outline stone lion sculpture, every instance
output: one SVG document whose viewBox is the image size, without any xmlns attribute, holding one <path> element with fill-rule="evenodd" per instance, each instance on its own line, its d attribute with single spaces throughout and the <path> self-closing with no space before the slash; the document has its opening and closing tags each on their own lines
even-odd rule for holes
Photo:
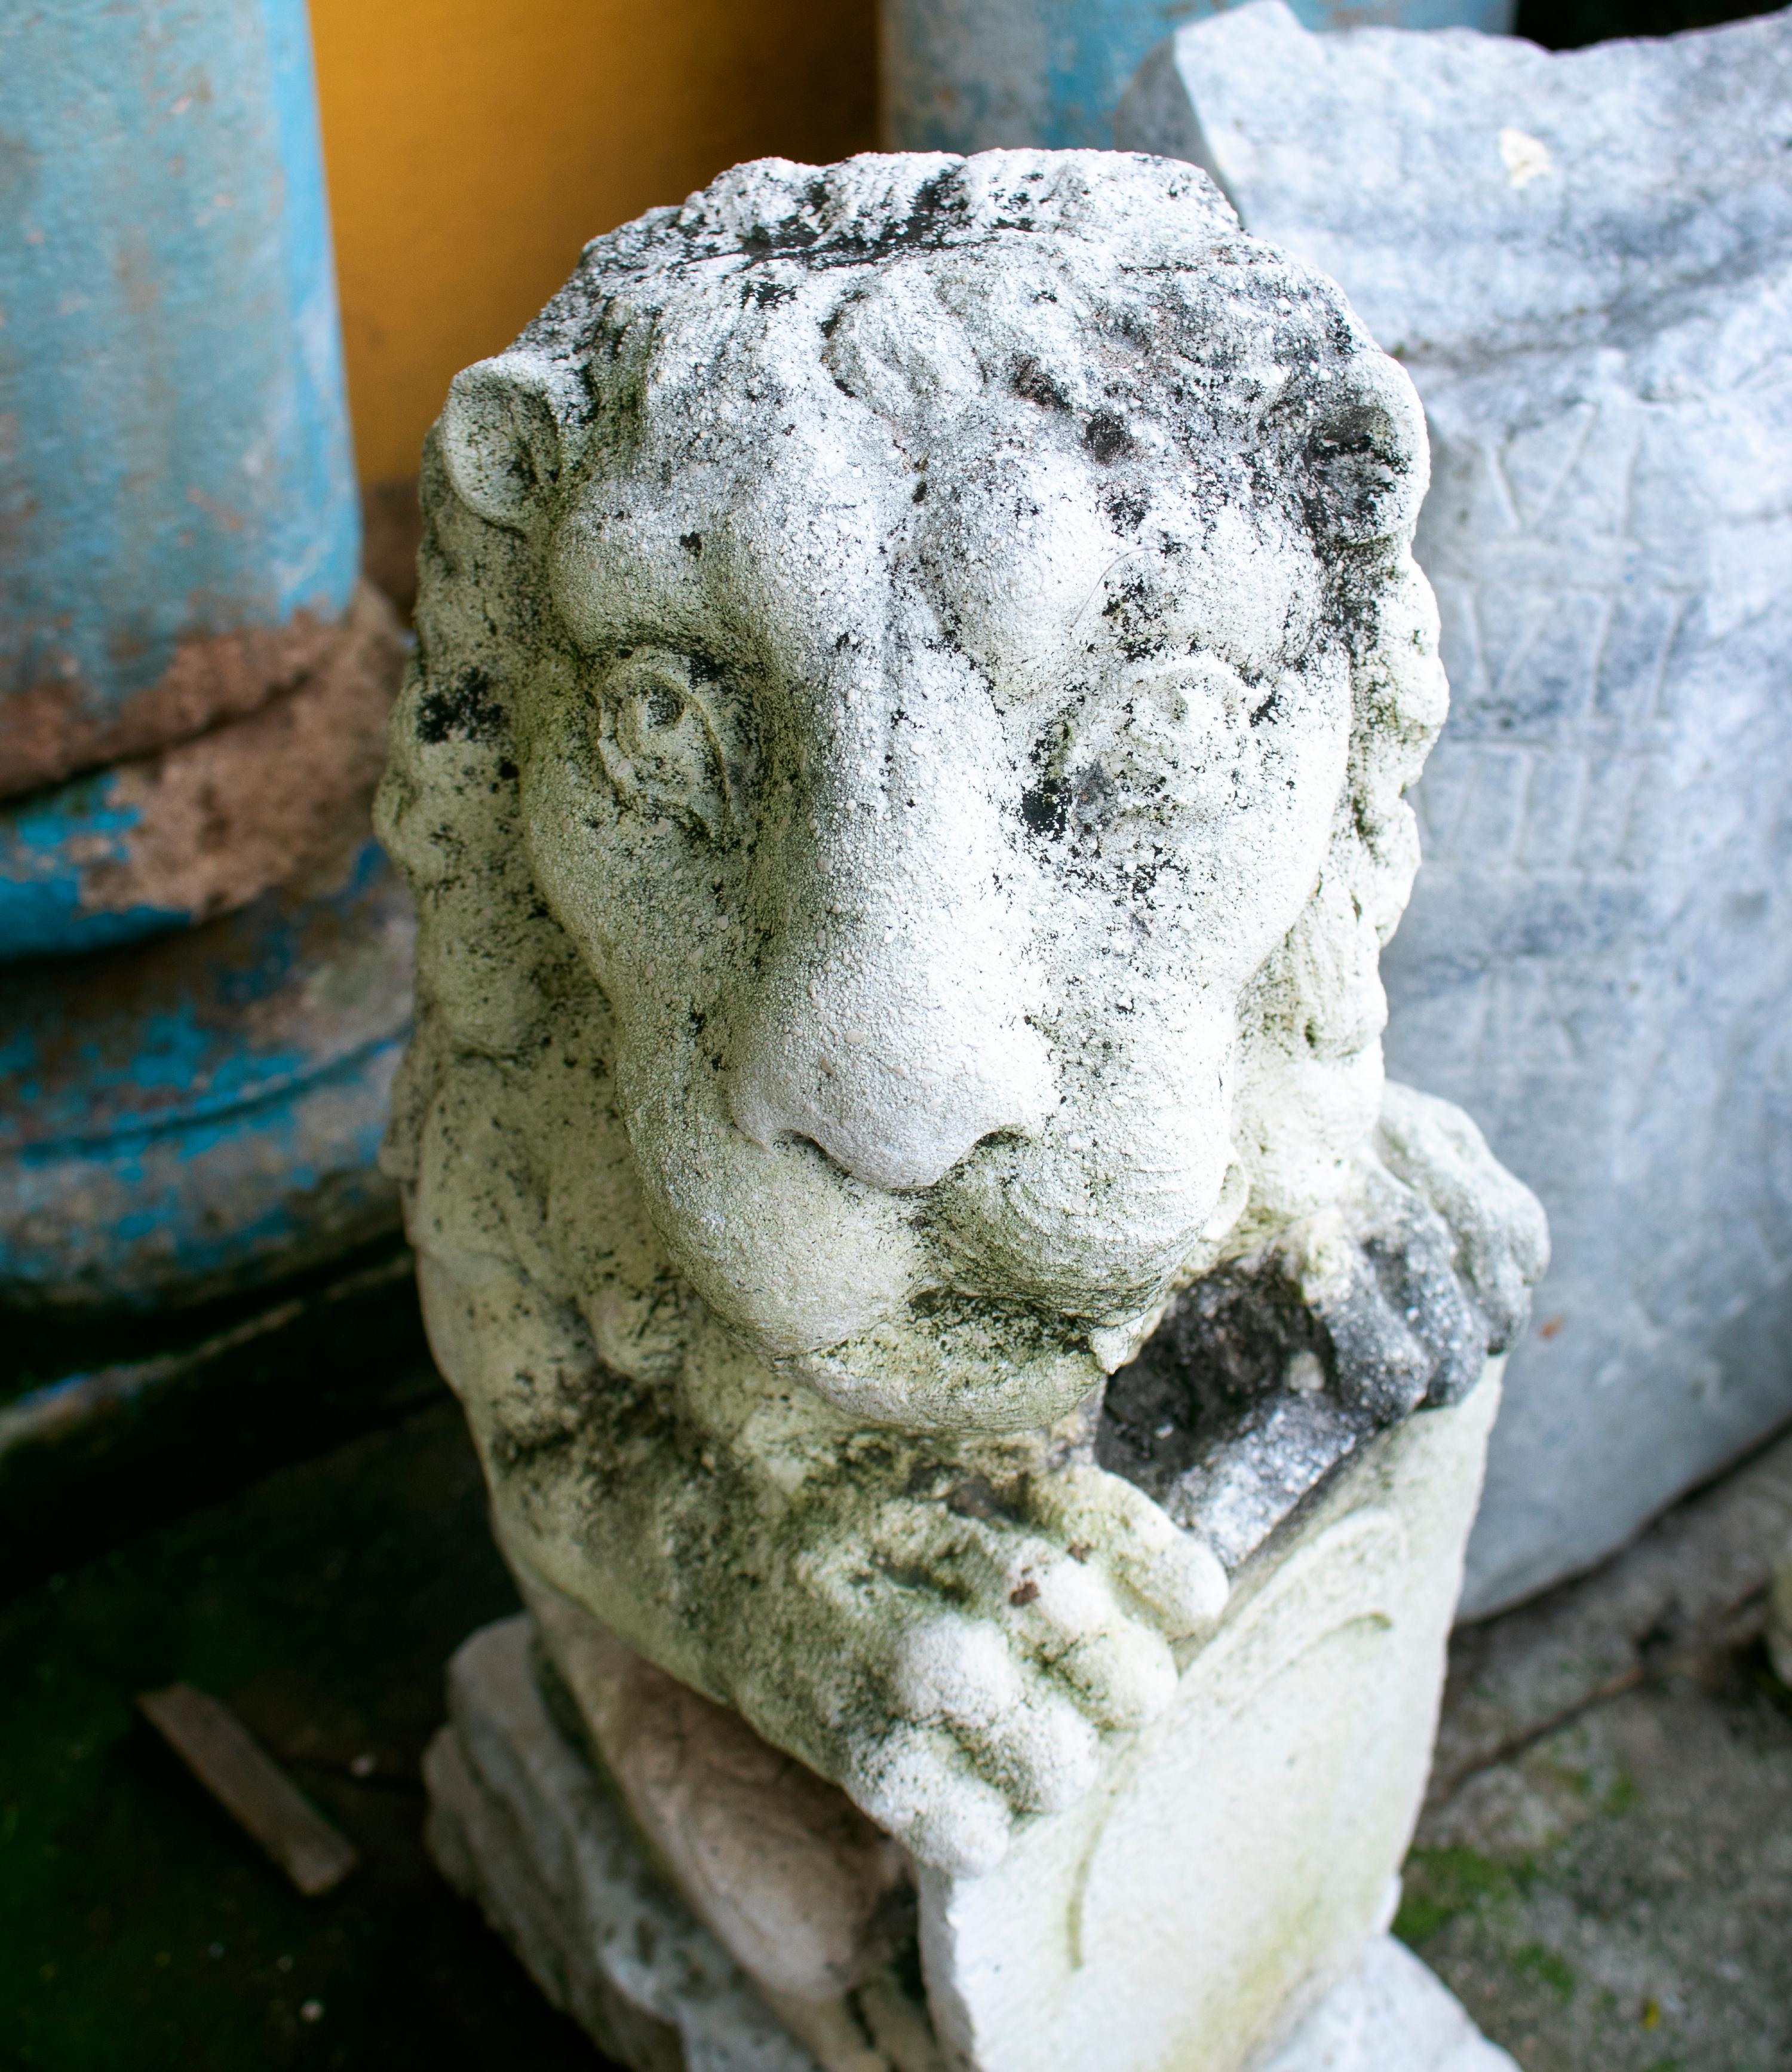
<svg viewBox="0 0 1792 2072">
<path fill-rule="evenodd" d="M 998 1860 L 1017 1819 L 1079 1794 L 1104 1737 L 1151 1717 L 1226 1596 L 1225 1547 L 1174 1522 L 1164 1463 L 1101 1408 L 1107 1377 L 1190 1374 L 1185 1456 L 1203 1416 L 1247 1446 L 1267 1402 L 1316 1404 L 1352 1431 L 1461 1394 L 1520 1318 L 1543 1245 L 1538 1211 L 1457 1112 L 1383 1084 L 1377 954 L 1404 905 L 1417 856 L 1402 798 L 1445 713 L 1432 598 L 1408 552 L 1427 464 L 1417 402 L 1330 282 L 1252 239 L 1192 167 L 1111 154 L 1017 153 L 749 165 L 590 245 L 573 278 L 509 351 L 460 375 L 427 451 L 419 648 L 395 726 L 381 829 L 420 906 L 419 1017 L 388 1153 L 405 1190 L 432 1345 L 470 1416 L 512 1560 L 847 1791 L 923 1860 L 963 1871 Z"/>
</svg>

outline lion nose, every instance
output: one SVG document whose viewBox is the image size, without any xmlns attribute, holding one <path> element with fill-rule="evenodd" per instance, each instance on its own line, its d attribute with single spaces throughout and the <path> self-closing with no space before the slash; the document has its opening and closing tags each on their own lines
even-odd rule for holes
<svg viewBox="0 0 1792 2072">
<path fill-rule="evenodd" d="M 1048 1046 L 1027 1017 L 1028 989 L 1019 920 L 1003 882 L 1002 860 L 988 812 L 973 798 L 919 798 L 896 808 L 876 845 L 862 845 L 817 861 L 809 922 L 786 932 L 732 1048 L 730 1097 L 737 1125 L 762 1145 L 787 1137 L 808 1139 L 862 1183 L 892 1191 L 926 1188 L 937 1182 L 980 1141 L 997 1132 L 1037 1128 L 1053 1098 Z"/>
<path fill-rule="evenodd" d="M 734 1077 L 730 1094 L 734 1119 L 747 1137 L 767 1145 L 783 1136 L 808 1139 L 864 1184 L 890 1190 L 923 1189 L 937 1182 L 982 1140 L 999 1132 L 1038 1126 L 1045 1107 L 1037 1039 L 1009 1026 L 984 1030 L 972 1025 L 988 997 L 969 990 L 958 1000 L 882 1003 L 841 985 L 806 1028 L 783 1016 L 755 1034 Z"/>
</svg>

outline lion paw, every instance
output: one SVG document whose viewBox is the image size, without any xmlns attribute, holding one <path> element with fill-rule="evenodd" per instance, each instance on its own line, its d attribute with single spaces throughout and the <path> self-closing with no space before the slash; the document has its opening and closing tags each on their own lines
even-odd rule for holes
<svg viewBox="0 0 1792 2072">
<path fill-rule="evenodd" d="M 1117 1478 L 1080 1463 L 997 1486 L 981 1476 L 942 1471 L 932 1490 L 885 1502 L 870 1527 L 804 1556 L 804 1579 L 826 1616 L 831 1667 L 816 1698 L 842 1726 L 840 1779 L 863 1809 L 924 1861 L 961 1873 L 988 1870 L 1005 1853 L 1017 1819 L 1068 1807 L 1095 1782 L 1104 1737 L 1142 1727 L 1169 1704 L 1178 1675 L 1172 1644 L 1210 1630 L 1226 1601 L 1225 1572 L 1204 1544 L 1175 1527 L 1154 1503 Z"/>
</svg>

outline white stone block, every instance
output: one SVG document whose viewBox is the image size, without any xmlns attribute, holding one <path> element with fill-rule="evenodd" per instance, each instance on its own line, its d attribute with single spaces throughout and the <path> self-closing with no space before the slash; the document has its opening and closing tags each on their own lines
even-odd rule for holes
<svg viewBox="0 0 1792 2072">
<path fill-rule="evenodd" d="M 1519 2072 L 1510 2056 L 1482 2035 L 1455 1998 L 1422 1962 L 1389 1934 L 1371 1936 L 1354 1969 L 1314 2007 L 1297 2031 L 1262 2069 L 1262 2072 Z"/>
<path fill-rule="evenodd" d="M 1452 715 L 1416 794 L 1425 861 L 1406 919 L 1385 954 L 1390 1070 L 1468 1108 L 1549 1211 L 1556 1259 L 1529 1337 L 1517 1343 L 1469 1568 L 1465 1608 L 1486 1612 L 1597 1560 L 1673 1498 L 1792 1412 L 1792 1208 L 1783 1153 L 1790 1103 L 1782 1029 L 1792 963 L 1785 831 L 1791 820 L 1792 460 L 1792 15 L 1785 11 L 1694 33 L 1551 54 L 1521 39 L 1369 28 L 1313 36 L 1276 0 L 1263 0 L 1182 29 L 1141 68 L 1118 124 L 1122 143 L 1202 164 L 1237 205 L 1246 227 L 1335 277 L 1379 343 L 1399 357 L 1424 403 L 1433 464 L 1415 550 L 1438 596 Z"/>
</svg>

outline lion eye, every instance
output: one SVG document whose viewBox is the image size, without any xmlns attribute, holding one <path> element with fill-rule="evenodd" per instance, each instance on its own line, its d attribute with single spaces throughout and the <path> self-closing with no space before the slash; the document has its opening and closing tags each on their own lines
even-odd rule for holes
<svg viewBox="0 0 1792 2072">
<path fill-rule="evenodd" d="M 650 818 L 671 818 L 719 842 L 735 832 L 736 808 L 717 709 L 697 682 L 690 659 L 666 653 L 639 652 L 620 662 L 602 683 L 598 695 L 597 749 L 605 773 L 621 801 Z"/>
</svg>

